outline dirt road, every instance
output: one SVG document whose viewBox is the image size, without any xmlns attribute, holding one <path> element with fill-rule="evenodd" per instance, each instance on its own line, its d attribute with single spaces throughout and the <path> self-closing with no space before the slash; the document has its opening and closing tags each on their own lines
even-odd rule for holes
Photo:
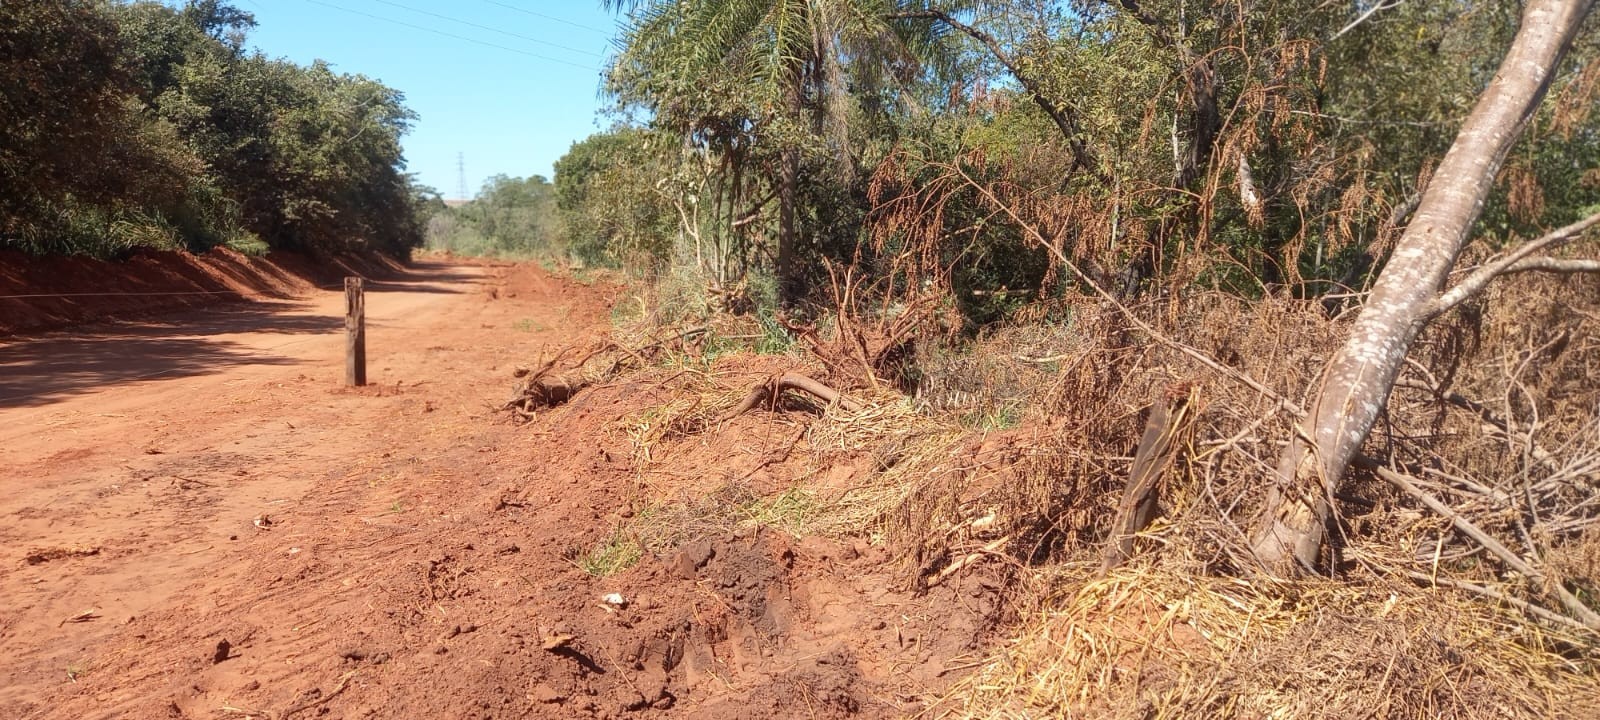
<svg viewBox="0 0 1600 720">
<path fill-rule="evenodd" d="M 481 419 L 506 390 L 509 363 L 547 342 L 564 339 L 595 313 L 575 318 L 561 299 L 524 286 L 520 298 L 494 280 L 505 268 L 423 262 L 411 277 L 372 286 L 368 299 L 369 388 L 342 389 L 343 293 L 325 292 L 301 301 L 232 305 L 0 345 L 0 598 L 0 717 L 20 717 L 45 688 L 74 681 L 88 669 L 112 631 L 189 589 L 190 594 L 251 592 L 259 579 L 230 575 L 241 552 L 259 535 L 291 536 L 292 519 L 344 478 L 400 457 L 415 459 L 457 429 L 469 438 L 494 425 Z M 411 503 L 399 473 L 381 473 L 344 502 L 354 521 L 405 511 Z"/>
<path fill-rule="evenodd" d="M 915 591 L 889 554 L 861 542 L 798 538 L 760 524 L 708 518 L 672 552 L 631 557 L 620 572 L 595 572 L 586 560 L 625 548 L 628 523 L 709 494 L 724 498 L 708 512 L 739 515 L 752 501 L 837 472 L 784 461 L 812 414 L 753 413 L 698 433 L 681 433 L 658 449 L 676 459 L 642 474 L 628 431 L 680 397 L 683 371 L 664 366 L 607 382 L 521 426 L 490 410 L 509 392 L 513 365 L 534 363 L 545 348 L 590 343 L 606 330 L 616 290 L 553 277 L 534 266 L 493 267 L 434 263 L 368 293 L 369 388 L 342 389 L 342 295 L 327 293 L 296 303 L 240 305 L 0 346 L 0 598 L 0 718 L 343 718 L 898 717 L 959 676 L 994 626 L 1001 584 L 984 571 Z M 787 367 L 792 358 L 744 356 L 712 371 L 734 394 Z M 863 456 L 842 458 L 844 471 L 871 462 Z"/>
</svg>

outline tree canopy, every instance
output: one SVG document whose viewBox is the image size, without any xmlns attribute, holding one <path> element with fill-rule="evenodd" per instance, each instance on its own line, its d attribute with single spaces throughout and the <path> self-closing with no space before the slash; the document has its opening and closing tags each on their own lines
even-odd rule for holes
<svg viewBox="0 0 1600 720">
<path fill-rule="evenodd" d="M 404 254 L 422 241 L 414 183 L 406 174 L 399 140 L 415 119 L 401 93 L 367 77 L 334 72 L 324 63 L 302 66 L 243 49 L 254 17 L 222 0 L 192 0 L 177 8 L 149 1 L 44 0 L 0 5 L 0 243 L 37 252 L 81 252 L 109 255 L 137 246 L 204 248 L 224 244 L 243 249 L 335 250 L 369 248 Z"/>
<path fill-rule="evenodd" d="M 798 281 L 797 294 L 818 288 L 826 262 L 916 256 L 918 277 L 955 288 L 973 322 L 993 321 L 1018 305 L 994 300 L 1022 290 L 1039 299 L 1091 282 L 1126 296 L 1199 286 L 1243 295 L 1339 296 L 1362 287 L 1393 243 L 1472 102 L 1488 82 L 1517 22 L 1518 3 L 1413 2 L 1363 9 L 1316 2 L 1257 4 L 1150 2 L 890 2 L 886 0 L 617 2 L 627 21 L 605 83 L 625 126 L 658 134 L 653 149 L 666 205 L 684 204 L 677 237 L 725 249 L 727 264 Z M 1553 80 L 1551 96 L 1516 149 L 1478 227 L 1484 237 L 1501 242 L 1575 219 L 1593 187 L 1597 132 L 1592 114 L 1596 48 L 1592 33 L 1582 35 Z"/>
</svg>

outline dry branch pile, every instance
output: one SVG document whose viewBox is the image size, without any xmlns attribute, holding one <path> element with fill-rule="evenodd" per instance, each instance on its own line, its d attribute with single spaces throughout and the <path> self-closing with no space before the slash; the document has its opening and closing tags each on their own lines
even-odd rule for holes
<svg viewBox="0 0 1600 720">
<path fill-rule="evenodd" d="M 604 346 L 571 363 L 546 362 L 525 374 L 518 398 L 544 406 L 583 385 L 642 370 L 660 401 L 616 422 L 632 442 L 641 479 L 672 454 L 715 444 L 722 433 L 764 432 L 763 451 L 690 498 L 658 498 L 644 545 L 653 550 L 732 524 L 769 523 L 798 533 L 872 537 L 905 561 L 908 586 L 922 590 L 978 571 L 1015 582 L 1020 622 L 1013 637 L 943 709 L 969 717 L 1239 715 L 1283 713 L 1296 717 L 1583 716 L 1561 694 L 1599 697 L 1600 636 L 1590 629 L 1600 579 L 1600 390 L 1588 379 L 1600 374 L 1600 295 L 1546 284 L 1593 281 L 1526 277 L 1500 287 L 1494 305 L 1479 305 L 1425 334 L 1347 495 L 1338 498 L 1337 542 L 1324 561 L 1340 578 L 1280 584 L 1258 578 L 1245 529 L 1262 504 L 1275 459 L 1297 413 L 1295 393 L 1311 385 L 1342 324 L 1315 301 L 1245 300 L 1217 293 L 1176 296 L 1125 311 L 1091 297 L 1064 297 L 1071 322 L 1021 324 L 963 343 L 942 343 L 930 310 L 908 329 L 859 308 L 795 330 L 805 353 L 776 358 L 711 353 L 709 338 Z M 919 379 L 909 397 L 890 386 L 879 365 L 891 346 Z M 773 469 L 787 479 L 764 486 L 750 478 Z M 747 417 L 763 406 L 782 413 L 772 420 Z M 820 482 L 851 468 L 847 481 Z"/>
</svg>

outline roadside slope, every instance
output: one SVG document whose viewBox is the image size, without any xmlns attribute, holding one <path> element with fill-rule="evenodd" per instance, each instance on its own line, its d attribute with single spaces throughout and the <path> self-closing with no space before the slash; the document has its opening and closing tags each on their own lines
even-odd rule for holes
<svg viewBox="0 0 1600 720">
<path fill-rule="evenodd" d="M 316 261 L 293 253 L 275 252 L 263 257 L 248 256 L 220 247 L 201 254 L 141 249 L 122 261 L 108 261 L 78 256 L 32 256 L 14 251 L 0 251 L 0 338 L 27 333 L 35 333 L 106 319 L 136 317 L 150 313 L 249 300 L 300 298 L 347 275 L 386 277 L 403 270 L 398 262 L 380 255 L 334 257 Z"/>
</svg>

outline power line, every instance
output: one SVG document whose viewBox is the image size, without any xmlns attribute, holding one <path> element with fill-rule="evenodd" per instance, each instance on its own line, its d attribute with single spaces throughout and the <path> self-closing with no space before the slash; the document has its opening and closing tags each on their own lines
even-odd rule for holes
<svg viewBox="0 0 1600 720">
<path fill-rule="evenodd" d="M 567 25 L 607 35 L 611 35 L 613 31 L 582 24 L 559 18 L 494 0 L 481 0 L 489 4 Z"/>
<path fill-rule="evenodd" d="M 369 18 L 471 43 L 477 44 L 590 71 L 598 72 L 598 68 L 592 67 L 557 58 L 526 51 L 435 29 L 344 7 L 319 0 L 306 0 L 306 2 Z"/>
<path fill-rule="evenodd" d="M 576 53 L 588 55 L 598 58 L 603 56 L 599 53 L 566 46 L 536 38 L 449 16 L 387 0 L 373 0 L 379 3 L 483 30 Z"/>
</svg>

